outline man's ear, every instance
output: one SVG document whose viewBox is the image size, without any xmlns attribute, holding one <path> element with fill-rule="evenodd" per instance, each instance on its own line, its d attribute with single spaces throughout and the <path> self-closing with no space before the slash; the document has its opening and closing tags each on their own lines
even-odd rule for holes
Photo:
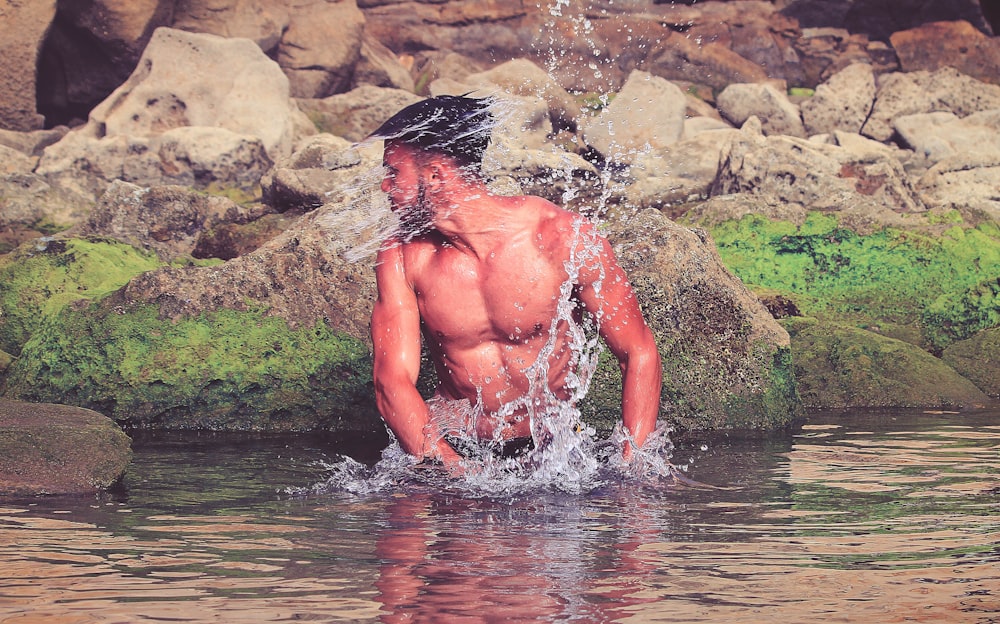
<svg viewBox="0 0 1000 624">
<path fill-rule="evenodd" d="M 426 180 L 429 187 L 434 188 L 447 185 L 450 179 L 451 171 L 444 162 L 439 159 L 434 158 L 429 161 L 426 168 L 427 174 Z"/>
</svg>

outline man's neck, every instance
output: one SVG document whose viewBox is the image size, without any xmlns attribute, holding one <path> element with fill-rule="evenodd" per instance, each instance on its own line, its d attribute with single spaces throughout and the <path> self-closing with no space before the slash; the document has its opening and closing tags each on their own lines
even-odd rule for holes
<svg viewBox="0 0 1000 624">
<path fill-rule="evenodd" d="M 457 248 L 481 258 L 510 238 L 513 233 L 523 228 L 523 214 L 519 209 L 521 202 L 514 198 L 493 195 L 481 182 L 462 185 L 449 191 L 438 204 L 435 219 L 435 229 Z"/>
</svg>

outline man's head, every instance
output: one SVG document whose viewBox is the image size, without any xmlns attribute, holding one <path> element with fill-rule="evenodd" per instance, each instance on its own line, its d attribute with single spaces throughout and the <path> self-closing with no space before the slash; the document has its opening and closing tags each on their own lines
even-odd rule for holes
<svg viewBox="0 0 1000 624">
<path fill-rule="evenodd" d="M 451 157 L 464 169 L 478 172 L 495 123 L 494 117 L 490 109 L 494 102 L 491 98 L 475 98 L 445 95 L 427 99 L 406 107 L 394 115 L 371 134 L 369 138 L 384 139 L 387 145 L 402 144 L 425 152 L 441 154 Z"/>
</svg>

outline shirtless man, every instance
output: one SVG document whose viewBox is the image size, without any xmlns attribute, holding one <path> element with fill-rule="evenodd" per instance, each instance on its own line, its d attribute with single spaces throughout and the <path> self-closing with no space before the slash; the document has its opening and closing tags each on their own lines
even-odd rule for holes
<svg viewBox="0 0 1000 624">
<path fill-rule="evenodd" d="M 661 386 L 661 364 L 653 335 L 645 323 L 634 294 L 607 241 L 597 233 L 594 224 L 537 196 L 497 196 L 488 190 L 479 170 L 493 123 L 488 100 L 443 95 L 402 109 L 371 136 L 385 140 L 384 159 L 386 174 L 381 186 L 401 221 L 400 233 L 384 242 L 375 261 L 378 295 L 370 322 L 374 348 L 374 383 L 378 410 L 406 453 L 453 466 L 463 458 L 435 424 L 433 409 L 448 411 L 448 404 L 466 399 L 471 409 L 457 410 L 460 422 L 451 425 L 480 440 L 514 442 L 532 439 L 529 413 L 535 393 L 566 400 L 572 396 L 573 361 L 570 346 L 571 325 L 558 314 L 563 286 L 574 272 L 569 298 L 576 306 L 573 315 L 591 314 L 599 320 L 599 331 L 623 370 L 622 418 L 629 437 L 622 450 L 626 460 L 656 426 Z M 434 399 L 425 402 L 416 388 L 421 356 L 421 334 L 428 347 L 440 382 Z"/>
</svg>

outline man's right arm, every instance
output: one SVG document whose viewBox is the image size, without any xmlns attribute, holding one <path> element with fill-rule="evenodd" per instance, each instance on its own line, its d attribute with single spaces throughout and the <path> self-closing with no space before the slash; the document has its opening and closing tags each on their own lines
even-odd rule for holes
<svg viewBox="0 0 1000 624">
<path fill-rule="evenodd" d="M 394 433 L 404 451 L 419 458 L 437 458 L 449 465 L 460 458 L 448 444 L 440 440 L 432 447 L 426 431 L 429 420 L 429 409 L 416 387 L 421 357 L 420 322 L 416 296 L 405 275 L 402 253 L 399 244 L 388 244 L 381 249 L 376 260 L 376 275 L 378 295 L 372 313 L 371 328 L 374 351 L 374 381 L 376 404 L 389 429 Z"/>
</svg>

